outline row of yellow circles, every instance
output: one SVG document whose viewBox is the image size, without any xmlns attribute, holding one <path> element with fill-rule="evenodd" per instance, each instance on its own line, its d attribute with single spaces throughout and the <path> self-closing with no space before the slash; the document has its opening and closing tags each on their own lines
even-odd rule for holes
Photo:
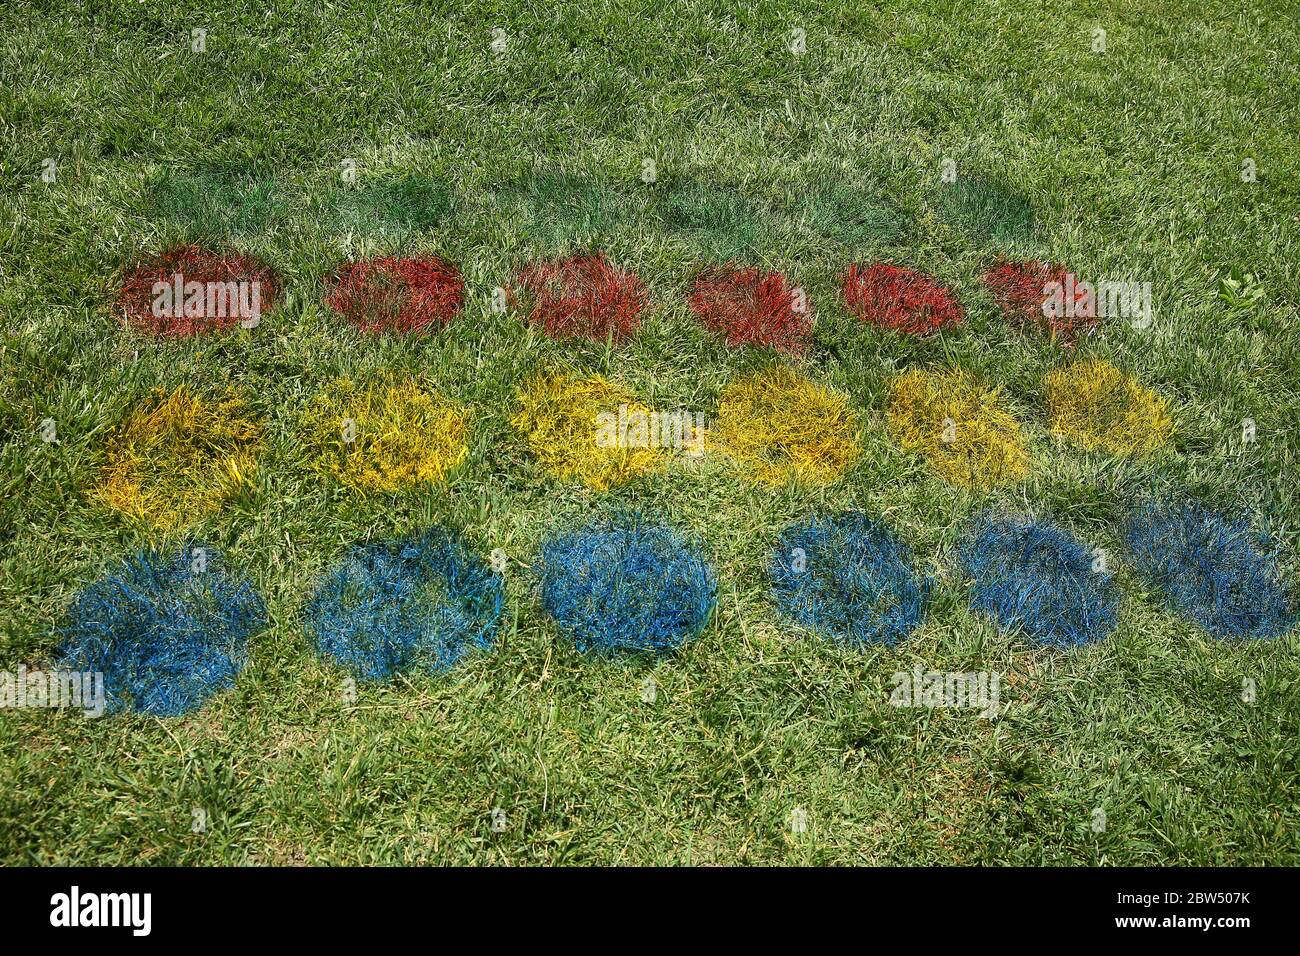
<svg viewBox="0 0 1300 956">
<path fill-rule="evenodd" d="M 714 419 L 706 424 L 699 415 L 650 409 L 625 388 L 602 377 L 547 373 L 530 378 L 518 390 L 511 424 L 545 473 L 601 491 L 658 468 L 674 455 L 723 454 L 754 482 L 823 484 L 839 478 L 860 456 L 863 426 L 847 395 L 817 383 L 782 365 L 733 379 L 721 393 Z M 156 396 L 129 415 L 109 437 L 102 480 L 93 493 L 103 504 L 157 527 L 172 528 L 211 513 L 254 476 L 262 431 L 237 395 L 211 401 L 184 389 Z M 381 493 L 442 480 L 466 458 L 470 412 L 408 379 L 362 383 L 337 378 L 310 402 L 302 416 L 303 437 L 315 469 L 362 493 Z M 887 413 L 888 432 L 904 449 L 921 455 L 941 478 L 961 486 L 985 488 L 1018 480 L 1028 473 L 1028 454 L 1019 424 L 996 389 L 963 369 L 902 372 L 891 384 Z M 1149 454 L 1166 444 L 1173 430 L 1166 401 L 1105 361 L 1080 361 L 1047 374 L 1044 385 L 1052 431 L 1086 448 L 1126 456 Z"/>
</svg>

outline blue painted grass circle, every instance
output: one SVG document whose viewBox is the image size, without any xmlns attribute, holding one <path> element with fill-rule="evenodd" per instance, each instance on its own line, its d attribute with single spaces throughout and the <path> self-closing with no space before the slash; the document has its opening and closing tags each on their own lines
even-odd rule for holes
<svg viewBox="0 0 1300 956">
<path fill-rule="evenodd" d="M 60 668 L 103 673 L 107 711 L 131 710 L 161 716 L 180 716 L 198 707 L 212 694 L 230 687 L 246 661 L 248 639 L 267 625 L 265 604 L 247 578 L 231 572 L 219 550 L 191 542 L 171 553 L 148 548 L 124 560 L 117 568 L 78 593 L 69 608 L 58 655 Z"/>
<path fill-rule="evenodd" d="M 845 646 L 862 647 L 876 642 L 892 646 L 907 637 L 924 617 L 931 583 L 915 573 L 910 552 L 887 528 L 861 512 L 852 511 L 785 528 L 768 564 L 773 599 L 781 613 L 806 628 Z"/>
<path fill-rule="evenodd" d="M 593 523 L 545 542 L 541 554 L 541 586 L 543 607 L 572 637 L 582 653 L 652 652 L 665 653 L 680 648 L 706 626 L 716 601 L 716 580 L 708 561 L 670 528 L 635 518 Z"/>
<path fill-rule="evenodd" d="M 387 680 L 400 671 L 414 668 L 429 673 L 446 672 L 474 648 L 491 649 L 503 604 L 503 578 L 469 550 L 457 533 L 436 527 L 411 538 L 357 545 L 323 577 L 305 608 L 306 628 L 320 654 L 336 661 L 361 680 Z"/>
<path fill-rule="evenodd" d="M 1188 500 L 1169 503 L 1146 502 L 1135 507 L 1125 527 L 1125 541 L 1137 570 L 1161 590 L 1169 606 L 1215 636 L 1223 638 L 1271 638 L 1282 634 L 1296 623 L 1296 611 L 1283 586 L 1276 557 L 1276 545 L 1266 536 L 1252 531 L 1246 520 L 1229 518 Z"/>
<path fill-rule="evenodd" d="M 971 609 L 990 615 L 1003 630 L 1021 630 L 1039 643 L 1061 647 L 1075 647 L 1103 639 L 1116 627 L 1118 594 L 1113 578 L 1088 547 L 1055 524 L 1021 518 L 987 515 L 979 519 L 958 548 L 958 563 L 973 583 L 969 597 Z"/>
</svg>

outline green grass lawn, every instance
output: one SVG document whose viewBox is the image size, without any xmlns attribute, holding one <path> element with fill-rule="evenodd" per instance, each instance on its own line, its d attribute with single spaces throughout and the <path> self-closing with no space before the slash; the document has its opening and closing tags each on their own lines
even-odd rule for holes
<svg viewBox="0 0 1300 956">
<path fill-rule="evenodd" d="M 449 4 L 9 0 L 0 22 L 0 670 L 47 662 L 71 595 L 123 556 L 159 538 L 90 502 L 108 432 L 155 388 L 235 386 L 266 426 L 255 486 L 193 530 L 251 573 L 271 613 L 236 687 L 182 720 L 12 710 L 0 714 L 0 860 L 10 863 L 799 863 L 1300 864 L 1300 635 L 1253 643 L 1220 642 L 1168 611 L 1121 559 L 1120 626 L 1108 640 L 1073 652 L 1041 650 L 970 612 L 951 550 L 969 519 L 988 504 L 1034 510 L 1117 555 L 1120 508 L 1136 491 L 1185 489 L 1219 507 L 1245 506 L 1283 545 L 1283 576 L 1300 578 L 1300 153 L 1300 18 L 1293 3 L 1259 0 L 1231 15 L 1183 0 L 1092 0 L 1068 12 L 1049 2 L 721 3 Z M 816 344 L 799 370 L 850 395 L 865 424 L 862 457 L 843 480 L 823 488 L 749 486 L 711 458 L 600 494 L 541 475 L 509 423 L 516 385 L 554 364 L 622 381 L 653 407 L 712 411 L 723 385 L 773 356 L 728 349 L 691 319 L 683 295 L 702 266 L 727 257 L 785 270 L 817 310 Z M 298 615 L 317 575 L 353 542 L 410 532 L 438 521 L 462 529 L 477 550 L 508 553 L 507 602 L 497 649 L 442 677 L 412 676 L 344 698 L 343 673 L 314 655 Z M 700 638 L 658 664 L 586 661 L 542 614 L 532 568 L 540 541 L 586 515 L 640 506 L 702 541 L 719 575 L 717 614 Z M 1078 351 L 1110 360 L 1173 402 L 1173 452 L 1148 464 L 1077 451 L 1047 431 L 1041 376 L 1070 356 L 1044 339 L 1010 331 L 977 277 L 997 254 L 1061 259 L 1083 276 L 1152 282 L 1157 317 L 1147 332 L 1113 322 Z M 926 623 L 900 648 L 845 652 L 782 621 L 767 600 L 765 557 L 782 527 L 816 509 L 849 507 L 884 516 L 938 583 Z M 332 376 L 404 371 L 472 409 L 470 455 L 445 487 L 362 498 L 312 474 L 297 449 L 303 405 Z M 949 487 L 886 437 L 883 408 L 891 375 L 956 362 L 998 385 L 1026 427 L 1033 465 L 1027 481 L 987 494 Z M 189 239 L 239 249 L 270 261 L 287 281 L 287 301 L 257 329 L 164 344 L 123 328 L 112 301 L 125 264 Z M 598 247 L 645 279 L 654 303 L 643 330 L 619 348 L 551 341 L 490 307 L 490 292 L 527 259 Z M 365 337 L 323 307 L 321 277 L 350 256 L 429 251 L 459 263 L 472 292 L 464 317 L 444 332 L 405 339 Z M 919 342 L 865 327 L 844 310 L 836 279 L 850 261 L 914 265 L 955 287 L 969 315 L 959 330 Z M 1005 715 L 889 707 L 890 674 L 919 664 L 938 670 L 1002 672 Z M 1220 297 L 1222 276 L 1256 275 L 1263 298 Z M 955 161 L 960 190 L 941 189 L 943 159 Z M 651 666 L 660 693 L 646 705 L 640 688 Z M 190 51 L 194 27 L 207 29 L 205 53 Z M 807 811 L 807 832 L 791 832 L 792 809 Z M 57 422 L 58 442 L 40 440 L 42 419 Z M 492 52 L 492 27 L 506 30 L 506 52 Z M 1256 421 L 1258 441 L 1242 445 L 1244 418 Z M 803 56 L 789 50 L 794 29 L 807 32 Z M 356 160 L 357 184 L 342 182 L 343 160 Z M 1092 52 L 1094 27 L 1106 29 L 1106 52 Z"/>
</svg>

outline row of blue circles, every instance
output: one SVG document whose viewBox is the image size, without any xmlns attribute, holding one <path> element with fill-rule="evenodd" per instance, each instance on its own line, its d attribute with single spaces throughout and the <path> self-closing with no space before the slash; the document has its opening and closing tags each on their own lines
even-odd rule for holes
<svg viewBox="0 0 1300 956">
<path fill-rule="evenodd" d="M 172 716 L 188 712 L 216 691 L 232 685 L 247 656 L 248 640 L 267 624 L 266 607 L 249 580 L 231 571 L 220 553 L 193 543 L 172 554 L 146 549 L 79 593 L 70 606 L 58 660 L 62 668 L 103 672 L 109 708 Z M 355 546 L 321 578 L 304 609 L 305 626 L 317 651 L 361 680 L 382 680 L 409 669 L 444 673 L 473 651 L 492 648 L 504 604 L 504 579 L 453 531 L 434 527 L 414 537 Z M 539 574 L 542 606 L 584 654 L 664 653 L 676 650 L 704 629 L 716 608 L 717 577 L 705 556 L 671 528 L 633 516 L 595 522 L 547 540 L 541 549 Z M 895 645 L 923 621 L 933 582 L 917 573 L 910 553 L 883 524 L 855 510 L 794 524 L 783 531 L 767 565 L 772 599 L 782 616 L 842 646 Z M 957 550 L 957 566 L 971 581 L 969 605 L 1007 631 L 1021 632 L 1041 644 L 1069 648 L 1105 638 L 1117 624 L 1118 591 L 1103 558 L 1052 523 L 988 513 L 976 519 Z M 1126 547 L 1172 607 L 1218 637 L 1274 637 L 1296 621 L 1267 538 L 1198 505 L 1184 502 L 1137 508 L 1125 528 Z"/>
</svg>

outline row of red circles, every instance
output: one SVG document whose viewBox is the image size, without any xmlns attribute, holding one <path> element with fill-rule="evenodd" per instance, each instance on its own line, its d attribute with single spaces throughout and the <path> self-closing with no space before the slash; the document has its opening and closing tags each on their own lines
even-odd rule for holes
<svg viewBox="0 0 1300 956">
<path fill-rule="evenodd" d="M 637 330 L 649 296 L 636 273 L 617 267 L 600 252 L 529 263 L 519 271 L 502 304 L 521 305 L 531 322 L 552 337 L 623 341 Z M 192 309 L 179 302 L 159 309 L 159 291 L 256 282 L 259 317 L 273 310 L 283 290 L 275 271 L 255 257 L 182 245 L 129 269 L 120 290 L 118 303 L 129 325 L 162 337 L 186 337 L 226 328 L 240 321 L 241 313 L 230 307 L 213 314 L 200 295 Z M 434 330 L 453 320 L 463 310 L 466 294 L 464 279 L 457 267 L 435 256 L 407 258 L 377 257 L 343 263 L 328 280 L 327 305 L 363 331 L 409 333 Z M 704 325 L 724 338 L 731 347 L 755 343 L 799 355 L 810 346 L 813 312 L 804 292 L 781 273 L 728 262 L 705 269 L 694 279 L 687 303 Z M 846 307 L 863 322 L 920 337 L 959 325 L 965 314 L 953 291 L 928 274 L 898 264 L 851 264 L 840 278 Z M 1016 324 L 1042 327 L 1068 345 L 1094 325 L 1093 318 L 1044 314 L 1045 289 L 1049 283 L 1066 281 L 1066 267 L 1033 260 L 998 262 L 983 273 L 982 280 L 1005 315 Z"/>
</svg>

